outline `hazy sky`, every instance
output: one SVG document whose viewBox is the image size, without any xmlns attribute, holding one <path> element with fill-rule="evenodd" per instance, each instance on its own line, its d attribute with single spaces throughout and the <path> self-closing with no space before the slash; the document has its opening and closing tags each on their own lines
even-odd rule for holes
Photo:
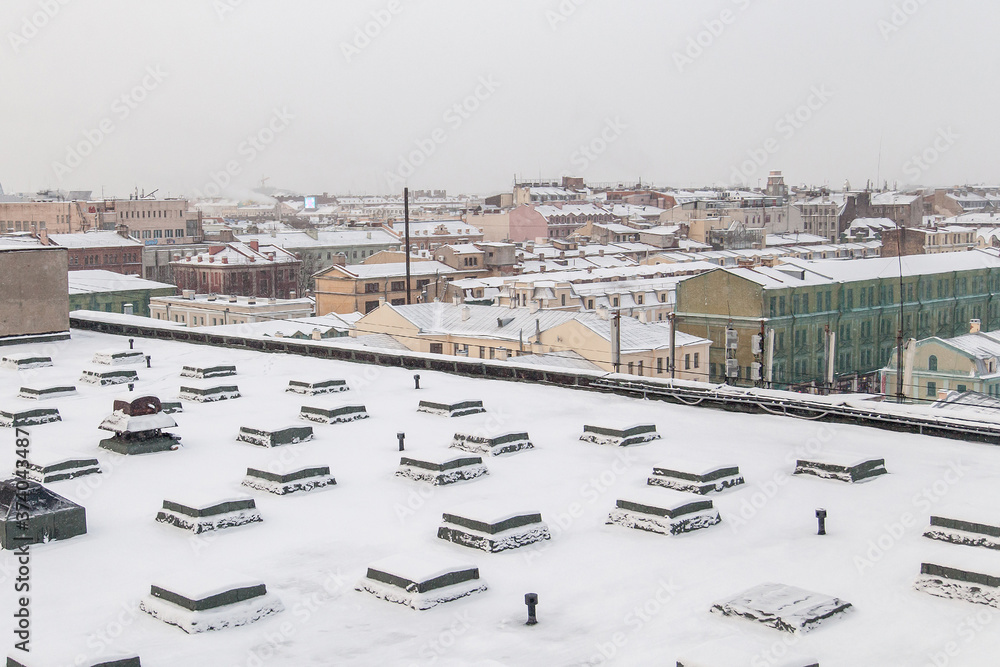
<svg viewBox="0 0 1000 667">
<path fill-rule="evenodd" d="M 88 189 L 124 197 L 134 187 L 171 195 L 225 192 L 238 197 L 269 176 L 268 185 L 315 192 L 394 193 L 409 187 L 487 193 L 508 189 L 514 175 L 549 178 L 571 173 L 595 182 L 639 179 L 674 186 L 729 184 L 740 178 L 755 186 L 772 169 L 781 169 L 790 184 L 863 185 L 867 179 L 932 184 L 1000 181 L 996 119 L 1000 3 L 984 0 L 542 0 L 284 0 L 5 0 L 1 5 L 0 183 L 7 192 L 47 188 Z"/>
</svg>

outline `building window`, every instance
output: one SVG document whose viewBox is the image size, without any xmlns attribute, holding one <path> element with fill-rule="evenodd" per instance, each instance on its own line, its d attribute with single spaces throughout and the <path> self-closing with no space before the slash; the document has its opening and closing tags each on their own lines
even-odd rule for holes
<svg viewBox="0 0 1000 667">
<path fill-rule="evenodd" d="M 926 389 L 926 396 L 931 397 L 936 397 L 937 391 L 936 386 L 936 382 L 928 381 Z"/>
<path fill-rule="evenodd" d="M 693 358 L 694 356 L 694 368 L 697 369 L 700 367 L 699 360 L 699 353 L 694 353 Z"/>
<path fill-rule="evenodd" d="M 663 358 L 658 357 L 656 360 L 656 366 L 657 372 L 658 374 L 662 374 L 663 370 Z"/>
<path fill-rule="evenodd" d="M 405 291 L 405 281 L 393 281 L 391 284 L 391 291 Z"/>
<path fill-rule="evenodd" d="M 437 354 L 443 354 L 443 343 L 430 343 L 430 353 Z"/>
<path fill-rule="evenodd" d="M 405 305 L 405 299 L 399 298 L 395 299 L 391 299 L 391 305 L 396 306 L 400 306 Z"/>
<path fill-rule="evenodd" d="M 379 307 L 379 301 L 366 301 L 365 304 L 365 314 L 369 313 L 373 311 Z"/>
<path fill-rule="evenodd" d="M 691 355 L 689 354 L 685 354 L 684 359 L 684 366 L 685 370 L 690 370 L 691 368 Z"/>
<path fill-rule="evenodd" d="M 963 393 L 967 391 L 967 386 L 963 384 L 959 384 L 958 386 L 957 384 L 957 391 L 961 393 Z"/>
<path fill-rule="evenodd" d="M 371 294 L 372 293 L 378 293 L 380 287 L 379 283 L 365 283 L 365 293 Z"/>
<path fill-rule="evenodd" d="M 928 367 L 929 371 L 938 371 L 938 359 L 935 355 L 931 355 L 928 360 Z"/>
</svg>

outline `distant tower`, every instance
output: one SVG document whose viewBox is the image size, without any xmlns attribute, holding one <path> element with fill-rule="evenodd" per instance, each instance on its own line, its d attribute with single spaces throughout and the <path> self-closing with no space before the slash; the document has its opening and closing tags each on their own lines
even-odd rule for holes
<svg viewBox="0 0 1000 667">
<path fill-rule="evenodd" d="M 2 187 L 2 184 L 0 184 L 0 197 L 4 196 L 4 191 Z"/>
<path fill-rule="evenodd" d="M 785 197 L 788 193 L 788 189 L 784 182 L 782 171 L 774 170 L 769 173 L 766 190 L 766 195 L 772 197 Z"/>
<path fill-rule="evenodd" d="M 845 180 L 844 187 L 844 192 L 850 192 L 851 188 L 849 180 Z"/>
</svg>

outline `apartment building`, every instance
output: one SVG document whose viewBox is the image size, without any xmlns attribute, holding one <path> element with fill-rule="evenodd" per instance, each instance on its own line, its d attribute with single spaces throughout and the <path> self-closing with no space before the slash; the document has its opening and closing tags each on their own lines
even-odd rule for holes
<svg viewBox="0 0 1000 667">
<path fill-rule="evenodd" d="M 0 230 L 12 232 L 23 231 L 38 234 L 44 231 L 50 234 L 70 234 L 88 231 L 120 231 L 139 240 L 147 245 L 191 243 L 200 241 L 202 237 L 200 213 L 189 211 L 188 201 L 180 199 L 141 199 L 111 200 L 97 201 L 68 201 L 0 202 Z"/>
<path fill-rule="evenodd" d="M 143 244 L 125 235 L 116 232 L 100 231 L 89 231 L 84 233 L 64 234 L 49 234 L 43 229 L 39 237 L 43 245 L 65 247 L 68 252 L 68 271 L 101 270 L 127 275 L 142 275 L 142 262 Z"/>
<path fill-rule="evenodd" d="M 180 289 L 203 293 L 226 294 L 251 297 L 288 299 L 297 297 L 301 262 L 294 254 L 273 245 L 261 245 L 252 240 L 249 244 L 237 243 L 211 246 L 207 251 L 181 258 L 171 262 L 175 283 Z"/>
<path fill-rule="evenodd" d="M 316 289 L 316 315 L 321 316 L 330 313 L 347 314 L 355 312 L 368 313 L 376 309 L 383 303 L 402 305 L 407 303 L 406 267 L 404 262 L 393 262 L 346 266 L 333 266 L 315 275 Z M 438 261 L 412 261 L 409 296 L 412 303 L 432 300 L 445 293 L 449 280 L 469 277 L 469 272 L 461 272 Z"/>
<path fill-rule="evenodd" d="M 969 391 L 1000 399 L 1000 334 L 981 332 L 979 322 L 972 320 L 968 334 L 950 338 L 932 337 L 908 342 L 903 354 L 903 395 L 910 400 L 925 402 L 935 401 L 952 391 L 962 393 Z M 895 349 L 887 364 L 880 372 L 881 390 L 889 395 L 896 395 L 899 387 L 897 380 L 899 367 Z"/>
<path fill-rule="evenodd" d="M 178 296 L 165 296 L 150 298 L 150 318 L 183 324 L 189 327 L 218 326 L 312 317 L 314 304 L 308 298 L 286 299 L 262 298 L 250 296 L 199 294 L 189 290 Z"/>
<path fill-rule="evenodd" d="M 352 335 L 387 334 L 414 351 L 483 359 L 505 359 L 522 356 L 573 352 L 604 371 L 616 371 L 612 353 L 612 322 L 610 316 L 600 314 L 453 304 L 436 302 L 401 306 L 385 304 L 358 320 Z M 621 318 L 621 346 L 619 372 L 646 377 L 670 377 L 670 325 L 645 323 L 631 318 Z M 678 331 L 675 338 L 676 378 L 704 381 L 710 341 Z"/>
<path fill-rule="evenodd" d="M 753 382 L 753 364 L 761 359 L 753 353 L 751 337 L 769 329 L 774 331 L 773 364 L 763 372 L 779 387 L 825 382 L 831 360 L 835 377 L 871 374 L 888 363 L 901 327 L 904 338 L 953 337 L 966 332 L 969 320 L 980 319 L 985 331 L 1000 329 L 1000 303 L 993 295 L 1000 292 L 1000 257 L 985 250 L 967 252 L 842 261 L 815 261 L 789 260 L 784 265 L 718 269 L 678 283 L 676 313 L 679 330 L 713 340 L 709 368 L 713 380 L 725 380 L 727 356 L 736 359 L 739 371 L 730 381 L 744 384 Z M 727 355 L 727 329 L 735 330 L 739 345 Z"/>
<path fill-rule="evenodd" d="M 945 225 L 928 228 L 913 228 L 899 227 L 883 230 L 881 234 L 883 257 L 892 257 L 900 254 L 907 255 L 964 252 L 977 247 L 977 229 L 956 225 Z"/>
</svg>

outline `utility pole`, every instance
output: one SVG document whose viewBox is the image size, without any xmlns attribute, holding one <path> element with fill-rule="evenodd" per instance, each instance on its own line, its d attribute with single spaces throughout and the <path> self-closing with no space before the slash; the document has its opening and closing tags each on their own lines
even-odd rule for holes
<svg viewBox="0 0 1000 667">
<path fill-rule="evenodd" d="M 406 294 L 406 305 L 412 304 L 411 295 L 411 278 L 410 255 L 409 200 L 408 188 L 404 188 L 404 246 Z"/>
<path fill-rule="evenodd" d="M 904 319 L 904 305 L 905 297 L 903 280 L 902 261 L 902 241 L 905 230 L 905 226 L 900 225 L 898 230 L 897 239 L 897 249 L 899 269 L 900 304 L 899 317 L 899 324 L 897 338 L 897 403 L 904 403 L 903 353 Z"/>
<path fill-rule="evenodd" d="M 611 345 L 613 369 L 614 373 L 619 373 L 621 364 L 621 314 L 620 309 L 616 309 L 611 320 Z"/>
<path fill-rule="evenodd" d="M 670 341 L 669 354 L 670 374 L 672 380 L 676 378 L 676 313 L 669 313 L 670 329 Z"/>
</svg>

